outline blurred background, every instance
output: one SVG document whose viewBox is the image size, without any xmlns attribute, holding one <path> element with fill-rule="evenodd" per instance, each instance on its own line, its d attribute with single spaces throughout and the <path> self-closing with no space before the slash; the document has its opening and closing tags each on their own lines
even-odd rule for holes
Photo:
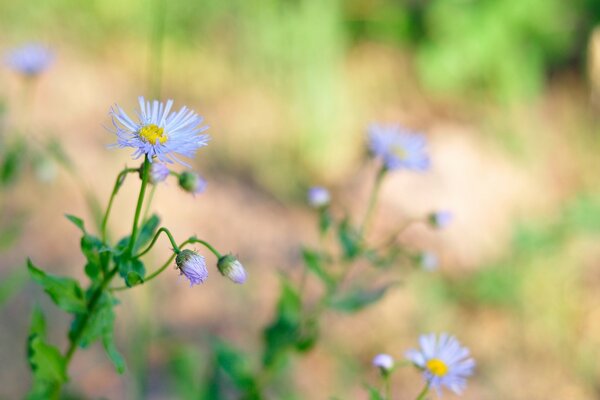
<svg viewBox="0 0 600 400">
<path fill-rule="evenodd" d="M 78 174 L 69 174 L 56 165 L 22 173 L 24 178 L 0 194 L 2 228 L 0 261 L 0 399 L 22 398 L 29 385 L 25 346 L 31 308 L 38 302 L 51 317 L 49 339 L 64 349 L 69 319 L 45 299 L 43 293 L 21 275 L 26 255 L 47 271 L 84 277 L 78 231 L 63 217 L 66 212 L 92 220 L 81 185 L 106 204 L 116 174 L 125 164 L 135 166 L 127 150 L 106 150 L 116 140 L 110 132 L 109 108 L 116 103 L 133 113 L 139 95 L 175 99 L 175 107 L 187 105 L 206 118 L 213 141 L 197 157 L 193 166 L 208 179 L 208 191 L 195 198 L 179 190 L 174 182 L 158 189 L 153 206 L 178 239 L 194 234 L 211 239 L 218 248 L 238 254 L 250 273 L 249 283 L 238 288 L 213 271 L 206 284 L 192 289 L 170 268 L 161 279 L 121 294 L 116 340 L 128 363 L 128 372 L 117 376 L 99 345 L 75 355 L 71 391 L 86 399 L 198 399 L 213 337 L 221 337 L 252 354 L 260 348 L 260 328 L 270 320 L 278 292 L 278 273 L 299 267 L 299 245 L 317 242 L 314 214 L 305 206 L 305 189 L 317 183 L 331 188 L 339 208 L 363 213 L 374 167 L 366 159 L 365 128 L 372 121 L 397 122 L 428 135 L 433 168 L 426 173 L 397 172 L 386 181 L 375 219 L 375 235 L 435 209 L 449 209 L 456 215 L 452 225 L 441 233 L 415 223 L 400 238 L 412 248 L 436 251 L 442 263 L 437 272 L 398 270 L 402 285 L 375 306 L 353 316 L 328 314 L 320 346 L 295 362 L 289 383 L 302 399 L 367 399 L 363 383 L 378 382 L 370 358 L 383 351 L 400 359 L 422 332 L 453 332 L 479 363 L 463 399 L 600 399 L 600 144 L 598 127 L 600 78 L 600 2 L 592 0 L 261 0 L 202 1 L 186 0 L 45 0 L 24 2 L 0 0 L 0 49 L 6 51 L 31 41 L 45 43 L 55 54 L 54 64 L 31 85 L 4 65 L 0 70 L 0 129 L 6 137 L 19 133 L 33 143 L 60 142 Z M 116 238 L 128 230 L 138 185 L 127 182 L 115 206 L 110 228 Z M 395 399 L 413 399 L 422 385 L 417 372 L 406 370 L 393 375 Z M 169 255 L 165 242 L 153 252 L 148 264 L 160 265 Z"/>
</svg>

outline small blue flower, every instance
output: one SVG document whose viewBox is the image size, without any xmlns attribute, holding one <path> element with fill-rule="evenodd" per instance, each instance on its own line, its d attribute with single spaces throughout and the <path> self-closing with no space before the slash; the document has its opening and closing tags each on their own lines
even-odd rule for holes
<svg viewBox="0 0 600 400">
<path fill-rule="evenodd" d="M 373 366 L 374 366 L 381 369 L 382 371 L 386 373 L 392 370 L 394 366 L 394 360 L 392 356 L 387 354 L 378 354 L 373 358 L 372 362 Z"/>
<path fill-rule="evenodd" d="M 28 77 L 36 76 L 48 68 L 54 60 L 54 55 L 52 51 L 43 45 L 38 43 L 30 43 L 14 49 L 6 53 L 5 61 L 10 67 Z"/>
<path fill-rule="evenodd" d="M 328 190 L 323 187 L 316 186 L 310 188 L 307 193 L 308 201 L 309 205 L 314 208 L 320 208 L 328 205 L 330 201 L 330 194 Z"/>
<path fill-rule="evenodd" d="M 114 128 L 114 132 L 117 136 L 117 143 L 112 145 L 120 148 L 129 147 L 136 149 L 133 155 L 134 160 L 145 154 L 151 162 L 155 158 L 162 162 L 170 163 L 177 162 L 188 168 L 188 164 L 180 160 L 177 156 L 192 158 L 198 149 L 207 145 L 210 137 L 201 133 L 209 128 L 201 125 L 203 118 L 199 116 L 193 111 L 184 106 L 177 112 L 170 112 L 173 104 L 173 100 L 168 100 L 165 104 L 156 100 L 152 102 L 146 102 L 143 96 L 138 97 L 140 110 L 137 115 L 139 121 L 135 122 L 116 104 L 110 111 Z"/>
<path fill-rule="evenodd" d="M 208 276 L 208 271 L 204 257 L 196 252 L 186 249 L 178 253 L 176 259 L 176 263 L 177 267 L 180 271 L 180 275 L 184 275 L 190 282 L 190 287 L 204 282 Z"/>
<path fill-rule="evenodd" d="M 149 175 L 149 179 L 150 183 L 155 184 L 165 181 L 168 177 L 170 173 L 169 168 L 165 164 L 158 162 L 153 162 L 150 168 Z"/>
<path fill-rule="evenodd" d="M 433 213 L 429 215 L 429 221 L 432 226 L 438 228 L 442 229 L 446 227 L 451 223 L 454 218 L 454 216 L 452 212 L 444 210 L 445 211 L 438 211 Z"/>
<path fill-rule="evenodd" d="M 420 345 L 420 350 L 412 349 L 406 352 L 406 358 L 410 360 L 416 366 L 423 371 L 423 376 L 427 383 L 441 395 L 441 387 L 444 386 L 459 395 L 466 386 L 467 377 L 472 376 L 475 365 L 475 361 L 469 357 L 469 350 L 461 346 L 456 338 L 443 332 L 439 337 L 432 333 L 431 334 L 421 335 L 419 339 Z"/>
<path fill-rule="evenodd" d="M 371 124 L 368 129 L 368 133 L 369 147 L 372 155 L 376 158 L 381 158 L 385 166 L 388 170 L 405 169 L 420 171 L 424 171 L 430 168 L 430 163 L 429 157 L 426 151 L 426 139 L 424 135 L 409 132 L 405 130 L 398 125 L 387 125 Z"/>
</svg>

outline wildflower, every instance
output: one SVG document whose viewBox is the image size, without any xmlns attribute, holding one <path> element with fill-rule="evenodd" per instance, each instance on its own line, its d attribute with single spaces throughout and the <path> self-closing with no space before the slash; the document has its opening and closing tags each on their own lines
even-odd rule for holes
<svg viewBox="0 0 600 400">
<path fill-rule="evenodd" d="M 381 158 L 385 167 L 389 170 L 401 169 L 403 168 L 412 170 L 423 171 L 428 169 L 430 165 L 430 161 L 425 149 L 426 145 L 426 140 L 423 135 L 409 132 L 397 125 L 381 125 L 373 124 L 368 128 L 369 146 L 372 155 L 376 158 Z"/>
<path fill-rule="evenodd" d="M 27 77 L 33 77 L 38 75 L 50 66 L 54 59 L 54 55 L 52 51 L 43 45 L 38 43 L 30 43 L 14 49 L 7 53 L 5 59 L 6 63 L 13 69 Z"/>
<path fill-rule="evenodd" d="M 373 366 L 380 368 L 381 372 L 383 373 L 387 373 L 391 371 L 394 366 L 394 361 L 393 357 L 387 354 L 378 354 L 373 358 L 372 362 Z"/>
<path fill-rule="evenodd" d="M 440 394 L 442 385 L 459 395 L 466 386 L 466 378 L 472 375 L 475 364 L 475 361 L 469 357 L 469 350 L 461 346 L 455 337 L 442 333 L 437 339 L 436 334 L 431 333 L 426 335 L 421 335 L 419 339 L 420 345 L 420 350 L 411 349 L 406 353 L 406 357 L 420 369 L 423 371 L 423 376 L 429 386 L 433 388 Z"/>
<path fill-rule="evenodd" d="M 434 227 L 442 229 L 446 227 L 450 224 L 454 217 L 451 211 L 438 211 L 430 214 L 428 218 L 429 223 Z"/>
<path fill-rule="evenodd" d="M 152 184 L 157 184 L 166 180 L 170 173 L 170 171 L 164 163 L 156 162 L 151 165 L 149 173 L 149 182 Z"/>
<path fill-rule="evenodd" d="M 151 162 L 155 158 L 162 162 L 170 163 L 177 162 L 189 168 L 188 164 L 180 160 L 178 156 L 192 158 L 198 149 L 207 145 L 210 137 L 205 134 L 199 134 L 209 128 L 201 125 L 203 119 L 193 111 L 184 106 L 177 112 L 170 112 L 173 104 L 173 100 L 168 100 L 165 104 L 156 100 L 151 103 L 140 96 L 138 117 L 139 121 L 135 122 L 116 104 L 110 111 L 114 128 L 114 132 L 117 136 L 117 143 L 113 145 L 121 148 L 130 147 L 136 149 L 132 155 L 135 160 L 145 154 Z"/>
<path fill-rule="evenodd" d="M 179 176 L 179 186 L 184 190 L 190 193 L 195 194 L 199 194 L 205 191 L 207 183 L 204 179 L 194 172 L 184 171 Z"/>
<path fill-rule="evenodd" d="M 184 249 L 176 255 L 176 263 L 177 267 L 180 271 L 180 275 L 184 275 L 190 282 L 190 287 L 204 282 L 208 276 L 208 272 L 204 257 L 196 252 L 186 249 Z"/>
<path fill-rule="evenodd" d="M 323 187 L 316 186 L 309 188 L 307 196 L 309 205 L 314 208 L 321 208 L 327 206 L 330 202 L 330 194 L 328 190 Z"/>
<path fill-rule="evenodd" d="M 418 256 L 418 260 L 419 264 L 423 270 L 430 272 L 435 270 L 439 267 L 439 262 L 438 258 L 436 254 L 432 252 L 425 251 Z"/>
<path fill-rule="evenodd" d="M 235 283 L 239 284 L 243 284 L 247 279 L 246 272 L 243 266 L 240 262 L 235 256 L 229 254 L 221 257 L 218 261 L 217 266 L 222 275 L 225 276 Z"/>
</svg>

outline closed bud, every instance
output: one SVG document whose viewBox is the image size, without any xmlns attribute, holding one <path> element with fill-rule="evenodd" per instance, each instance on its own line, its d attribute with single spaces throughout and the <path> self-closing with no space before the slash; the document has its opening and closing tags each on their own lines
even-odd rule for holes
<svg viewBox="0 0 600 400">
<path fill-rule="evenodd" d="M 235 283 L 239 284 L 243 284 L 247 279 L 246 272 L 243 266 L 237 258 L 231 254 L 229 254 L 221 257 L 218 261 L 217 266 L 222 275 L 225 276 Z"/>
<path fill-rule="evenodd" d="M 204 282 L 208 276 L 208 272 L 204 257 L 196 252 L 186 249 L 184 249 L 176 255 L 176 263 L 177 267 L 180 271 L 180 275 L 184 275 L 190 282 L 190 287 Z"/>
<path fill-rule="evenodd" d="M 184 190 L 190 193 L 194 194 L 198 194 L 204 192 L 206 185 L 206 181 L 197 174 L 189 171 L 185 171 L 179 175 L 179 186 Z"/>
</svg>

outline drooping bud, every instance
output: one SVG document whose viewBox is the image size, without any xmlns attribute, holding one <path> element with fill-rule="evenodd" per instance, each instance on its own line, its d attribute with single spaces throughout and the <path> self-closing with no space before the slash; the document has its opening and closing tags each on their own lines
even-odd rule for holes
<svg viewBox="0 0 600 400">
<path fill-rule="evenodd" d="M 156 161 L 151 164 L 149 175 L 149 182 L 152 184 L 157 184 L 166 180 L 170 173 L 169 168 L 164 164 Z"/>
<path fill-rule="evenodd" d="M 218 261 L 217 266 L 222 275 L 228 278 L 232 281 L 237 284 L 243 284 L 247 279 L 246 272 L 242 264 L 236 257 L 231 254 L 228 254 L 221 257 Z"/>
<path fill-rule="evenodd" d="M 314 208 L 321 208 L 329 205 L 330 201 L 330 194 L 328 190 L 323 187 L 316 186 L 310 188 L 307 193 L 308 201 L 309 205 Z"/>
<path fill-rule="evenodd" d="M 428 220 L 430 225 L 436 228 L 442 229 L 446 227 L 450 224 L 454 217 L 451 211 L 439 211 L 432 213 L 428 216 Z"/>
<path fill-rule="evenodd" d="M 389 373 L 393 368 L 394 366 L 394 361 L 393 357 L 387 354 L 378 354 L 373 358 L 372 362 L 373 366 L 374 366 L 378 368 L 385 374 Z"/>
<path fill-rule="evenodd" d="M 184 190 L 190 193 L 195 194 L 203 193 L 206 188 L 206 181 L 197 174 L 189 171 L 185 171 L 179 175 L 179 186 Z"/>
<path fill-rule="evenodd" d="M 190 282 L 190 286 L 202 283 L 208 278 L 208 271 L 206 265 L 205 258 L 201 255 L 194 251 L 184 249 L 176 255 L 176 263 L 177 267 L 180 271 L 180 275 L 184 275 Z"/>
</svg>

